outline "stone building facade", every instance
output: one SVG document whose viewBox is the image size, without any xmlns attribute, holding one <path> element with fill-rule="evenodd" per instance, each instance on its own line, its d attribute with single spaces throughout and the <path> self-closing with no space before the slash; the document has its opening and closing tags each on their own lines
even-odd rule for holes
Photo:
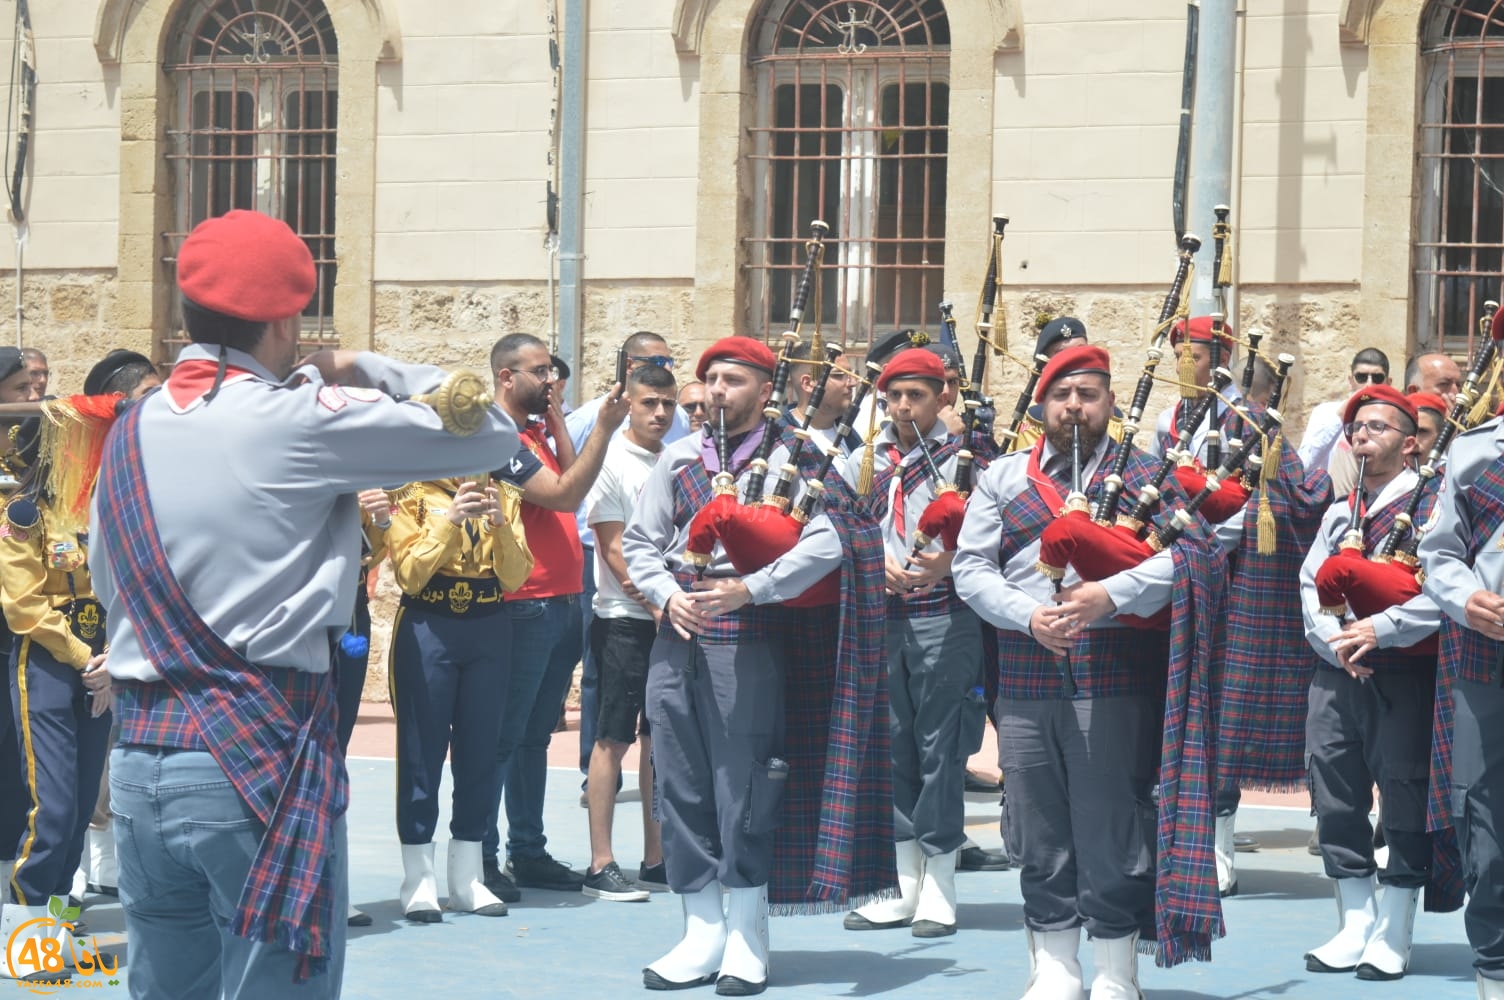
<svg viewBox="0 0 1504 1000">
<path fill-rule="evenodd" d="M 994 213 L 1010 216 L 1002 268 L 1004 318 L 1016 353 L 1025 354 L 1037 314 L 1076 313 L 1116 354 L 1123 379 L 1136 370 L 1175 261 L 1170 206 L 1186 6 L 1179 0 L 588 0 L 584 105 L 581 388 L 587 395 L 607 379 L 614 345 L 632 329 L 661 330 L 684 357 L 726 332 L 777 333 L 808 213 L 835 214 L 826 278 L 825 336 L 858 344 L 896 323 L 934 325 L 934 299 L 954 300 L 966 348 Z M 503 332 L 554 334 L 558 246 L 550 239 L 550 196 L 558 190 L 556 53 L 561 4 L 465 0 L 55 0 L 31 5 L 37 85 L 20 298 L 26 342 L 48 351 L 59 389 L 75 389 L 92 359 L 118 345 L 170 360 L 177 338 L 171 254 L 193 221 L 236 205 L 280 211 L 311 241 L 324 280 L 308 321 L 309 339 L 482 370 L 489 346 Z M 1291 416 L 1338 392 L 1354 349 L 1378 345 L 1398 361 L 1421 344 L 1464 352 L 1483 297 L 1498 297 L 1499 208 L 1487 136 L 1448 128 L 1504 116 L 1504 95 L 1488 109 L 1488 53 L 1504 32 L 1494 0 L 1281 0 L 1240 4 L 1233 192 L 1238 324 L 1264 329 L 1267 346 L 1298 356 Z M 0 303 L 15 299 L 17 246 L 0 238 Z M 1011 400 L 1023 372 L 1000 362 L 991 388 Z M 1195 216 L 1189 227 L 1208 237 L 1212 219 Z"/>
</svg>

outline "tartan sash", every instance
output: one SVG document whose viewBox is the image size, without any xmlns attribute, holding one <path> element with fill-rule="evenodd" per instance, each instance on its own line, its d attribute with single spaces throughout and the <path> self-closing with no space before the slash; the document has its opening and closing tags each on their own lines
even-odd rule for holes
<svg viewBox="0 0 1504 1000">
<path fill-rule="evenodd" d="M 905 595 L 888 595 L 887 612 L 891 615 L 911 618 L 932 617 L 951 613 L 963 603 L 956 595 L 952 578 L 947 576 L 927 594 Z M 889 487 L 899 467 L 895 463 L 875 475 L 871 506 L 873 519 L 881 523 L 889 514 Z M 908 498 L 929 478 L 928 462 L 916 461 L 903 468 L 898 487 Z M 952 437 L 930 453 L 938 468 L 960 451 L 958 443 Z"/>
<path fill-rule="evenodd" d="M 1477 479 L 1467 494 L 1472 523 L 1472 532 L 1468 552 L 1468 564 L 1473 565 L 1478 555 L 1494 536 L 1504 522 L 1504 459 L 1495 459 Z M 1473 629 L 1458 625 L 1454 641 L 1456 677 L 1482 684 L 1493 683 L 1493 676 L 1504 653 L 1504 645 L 1492 641 Z M 1448 644 L 1442 643 L 1443 657 Z"/>
<path fill-rule="evenodd" d="M 835 629 L 829 607 L 788 609 L 781 634 L 789 667 L 785 672 L 785 753 L 791 765 L 782 823 L 775 835 L 773 871 L 769 883 L 769 899 L 775 913 L 834 912 L 890 895 L 896 890 L 893 851 L 891 768 L 884 648 L 883 573 L 884 546 L 881 533 L 840 475 L 833 471 L 825 479 L 824 512 L 834 525 L 842 546 L 841 600 Z M 819 460 L 812 455 L 800 462 L 802 474 L 813 475 Z"/>
<path fill-rule="evenodd" d="M 162 723 L 155 728 L 165 746 L 201 745 L 212 755 L 265 830 L 237 905 L 231 929 L 239 937 L 280 945 L 299 956 L 294 980 L 300 983 L 327 969 L 330 956 L 329 930 L 333 925 L 332 829 L 348 804 L 348 778 L 336 740 L 332 673 L 297 678 L 299 694 L 289 698 L 268 675 L 231 649 L 198 615 L 172 571 L 157 526 L 143 465 L 140 438 L 140 406 L 121 416 L 107 442 L 98 482 L 99 523 L 115 530 L 107 552 L 116 585 L 145 654 L 175 695 L 175 706 L 145 701 L 122 705 L 122 715 L 145 711 Z M 152 717 L 130 723 L 138 731 L 151 728 Z"/>
<path fill-rule="evenodd" d="M 1270 509 L 1275 519 L 1278 544 L 1274 554 L 1259 554 L 1256 535 L 1261 487 L 1255 489 L 1244 510 L 1244 526 L 1238 549 L 1231 555 L 1228 594 L 1238 595 L 1227 603 L 1226 659 L 1212 679 L 1218 712 L 1218 781 L 1251 790 L 1302 791 L 1307 787 L 1304 753 L 1309 681 L 1322 662 L 1304 636 L 1298 574 L 1304 558 L 1314 542 L 1332 493 L 1329 477 L 1321 470 L 1306 471 L 1292 446 L 1282 440 L 1277 471 L 1266 483 Z"/>
</svg>

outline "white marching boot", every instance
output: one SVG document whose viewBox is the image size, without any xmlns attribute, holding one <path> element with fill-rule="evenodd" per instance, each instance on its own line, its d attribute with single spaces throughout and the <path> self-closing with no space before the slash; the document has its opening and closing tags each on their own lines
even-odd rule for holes
<svg viewBox="0 0 1504 1000">
<path fill-rule="evenodd" d="M 1380 981 L 1396 980 L 1402 978 L 1407 968 L 1411 953 L 1413 930 L 1419 892 L 1419 888 L 1405 888 L 1385 885 L 1378 899 L 1376 919 L 1356 968 L 1357 979 Z"/>
<path fill-rule="evenodd" d="M 1477 978 L 1478 994 L 1478 1000 L 1504 1000 L 1504 980 L 1488 979 L 1479 974 Z"/>
<path fill-rule="evenodd" d="M 1137 957 L 1136 948 L 1139 936 L 1135 933 L 1127 937 L 1112 939 L 1094 939 L 1094 957 L 1096 974 L 1092 983 L 1090 993 L 1092 1000 L 1144 1000 L 1137 982 Z"/>
<path fill-rule="evenodd" d="M 925 857 L 917 840 L 908 840 L 895 843 L 895 853 L 899 894 L 897 898 L 877 901 L 858 908 L 847 914 L 842 925 L 848 930 L 865 930 L 888 929 L 907 925 L 914 917 L 919 900 L 920 885 L 925 866 Z"/>
<path fill-rule="evenodd" d="M 1238 889 L 1235 865 L 1235 814 L 1215 817 L 1214 853 L 1219 894 L 1223 898 L 1236 895 Z"/>
<path fill-rule="evenodd" d="M 684 931 L 681 940 L 665 955 L 643 969 L 644 986 L 651 990 L 674 990 L 706 985 L 715 981 L 727 943 L 727 922 L 723 907 L 722 888 L 718 881 L 712 880 L 705 888 L 693 893 L 679 894 L 684 914 Z"/>
<path fill-rule="evenodd" d="M 43 942 L 53 939 L 58 930 L 48 911 L 48 906 L 23 906 L 12 903 L 0 904 L 0 947 L 6 950 L 0 961 L 0 980 L 13 980 L 21 982 L 69 980 L 71 976 L 58 951 L 43 946 Z M 23 934 L 17 934 L 18 929 L 33 921 L 39 921 Z M 23 962 L 21 958 L 23 952 L 36 958 Z M 28 947 L 28 942 L 34 942 L 34 946 Z"/>
<path fill-rule="evenodd" d="M 955 873 L 958 853 L 953 851 L 946 854 L 929 857 L 925 860 L 911 932 L 914 937 L 931 938 L 952 935 L 956 930 L 956 906 Z"/>
<path fill-rule="evenodd" d="M 1335 891 L 1339 916 L 1339 932 L 1324 944 L 1305 955 L 1307 971 L 1316 972 L 1349 972 L 1356 967 L 1361 958 L 1377 917 L 1374 876 L 1335 880 Z"/>
<path fill-rule="evenodd" d="M 766 885 L 729 889 L 727 904 L 727 938 L 716 984 L 716 994 L 724 996 L 750 996 L 760 994 L 766 989 L 769 969 L 769 910 Z"/>
<path fill-rule="evenodd" d="M 399 902 L 406 918 L 416 923 L 429 923 L 440 922 L 442 918 L 438 902 L 434 860 L 435 848 L 433 843 L 419 845 L 402 845 L 401 850 L 404 873 L 404 879 L 400 887 Z"/>
<path fill-rule="evenodd" d="M 1063 931 L 1034 931 L 1026 929 L 1026 938 L 1030 952 L 1030 974 L 1022 1000 L 1085 1000 L 1082 969 L 1078 956 L 1081 932 L 1078 927 Z"/>
<path fill-rule="evenodd" d="M 91 892 L 118 897 L 118 863 L 112 829 L 98 830 L 90 827 L 86 834 L 84 869 L 87 875 L 86 887 Z"/>
<path fill-rule="evenodd" d="M 508 912 L 507 904 L 496 897 L 483 883 L 481 842 L 452 840 L 448 844 L 447 886 L 449 891 L 447 909 L 457 912 L 471 912 L 484 916 L 506 916 Z"/>
</svg>

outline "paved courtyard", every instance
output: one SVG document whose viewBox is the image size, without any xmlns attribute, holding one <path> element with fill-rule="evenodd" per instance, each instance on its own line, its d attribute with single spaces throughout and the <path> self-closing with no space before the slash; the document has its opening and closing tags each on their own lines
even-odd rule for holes
<svg viewBox="0 0 1504 1000">
<path fill-rule="evenodd" d="M 647 903 L 611 903 L 572 894 L 527 890 L 506 918 L 447 915 L 441 925 L 411 926 L 402 918 L 395 898 L 401 872 L 391 810 L 395 767 L 389 758 L 392 724 L 381 707 L 368 706 L 351 753 L 352 899 L 374 917 L 374 926 L 351 930 L 345 973 L 345 997 L 391 1000 L 419 997 L 544 999 L 582 996 L 643 997 L 639 970 L 674 942 L 680 926 L 680 910 L 670 895 L 657 893 Z M 1214 961 L 1164 970 L 1141 964 L 1141 983 L 1151 1000 L 1226 998 L 1245 1000 L 1355 1000 L 1361 998 L 1461 1000 L 1475 996 L 1461 914 L 1418 915 L 1411 974 L 1399 983 L 1363 983 L 1350 976 L 1306 973 L 1301 955 L 1336 929 L 1330 886 L 1305 846 L 1313 820 L 1296 804 L 1244 805 L 1238 829 L 1255 834 L 1264 845 L 1259 852 L 1239 855 L 1240 895 L 1224 902 L 1228 936 L 1214 945 Z M 1017 873 L 962 873 L 958 878 L 960 932 L 949 938 L 920 941 L 904 931 L 853 933 L 842 930 L 840 915 L 773 919 L 771 997 L 1017 998 L 1028 974 Z M 580 868 L 589 860 L 585 812 L 580 806 L 576 734 L 572 731 L 555 734 L 546 819 L 552 854 Z M 641 855 L 640 803 L 629 774 L 616 819 L 617 857 L 630 875 Z M 101 944 L 128 964 L 119 905 L 99 897 L 84 914 Z M 967 821 L 974 840 L 991 847 L 999 843 L 995 797 L 968 795 Z M 125 996 L 123 967 L 120 986 L 92 989 L 93 997 Z M 1263 796 L 1260 803 L 1297 803 L 1297 798 Z M 708 988 L 684 995 L 712 997 Z"/>
</svg>

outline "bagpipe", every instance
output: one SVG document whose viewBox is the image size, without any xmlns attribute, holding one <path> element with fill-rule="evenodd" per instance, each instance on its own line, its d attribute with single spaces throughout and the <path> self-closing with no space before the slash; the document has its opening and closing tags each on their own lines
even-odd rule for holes
<svg viewBox="0 0 1504 1000">
<path fill-rule="evenodd" d="M 1005 349 L 1006 339 L 1005 317 L 998 309 L 998 297 L 1001 285 L 1001 259 L 1005 228 L 1010 220 L 1006 216 L 993 216 L 989 250 L 989 256 L 979 301 L 976 328 L 978 342 L 968 377 L 962 384 L 963 411 L 962 418 L 967 435 L 975 428 L 981 408 L 991 407 L 991 400 L 984 395 L 987 374 L 988 348 L 999 354 Z"/>
<path fill-rule="evenodd" d="M 1365 619 L 1420 595 L 1422 578 L 1416 551 L 1426 528 L 1414 523 L 1429 484 L 1440 474 L 1440 466 L 1455 434 L 1467 428 L 1473 406 L 1483 391 L 1483 377 L 1494 359 L 1504 332 L 1499 304 L 1489 301 L 1479 324 L 1482 336 L 1462 386 L 1433 447 L 1417 471 L 1417 481 L 1382 542 L 1372 554 L 1365 553 L 1362 474 L 1364 462 L 1360 459 L 1358 482 L 1352 494 L 1350 524 L 1337 553 L 1325 559 L 1315 579 L 1321 612 L 1344 618 L 1350 615 Z M 1436 635 L 1406 649 L 1416 654 L 1433 655 L 1439 647 Z"/>
<path fill-rule="evenodd" d="M 1041 536 L 1041 548 L 1036 568 L 1059 586 L 1068 565 L 1084 580 L 1097 581 L 1137 565 L 1155 553 L 1134 526 L 1117 524 L 1117 513 L 1133 443 L 1153 388 L 1154 375 L 1175 320 L 1188 312 L 1187 293 L 1195 253 L 1200 249 L 1200 239 L 1188 233 L 1179 240 L 1177 268 L 1161 308 L 1147 357 L 1123 426 L 1123 438 L 1094 509 L 1090 508 L 1083 493 L 1074 489 L 1059 517 L 1047 525 Z M 1121 615 L 1123 623 L 1147 628 L 1164 627 L 1169 623 L 1167 610 L 1147 620 Z M 1078 480 L 1081 457 L 1076 453 L 1073 458 L 1073 479 Z"/>
<path fill-rule="evenodd" d="M 815 285 L 829 227 L 820 220 L 811 221 L 805 264 L 796 290 L 774 375 L 771 396 L 763 411 L 763 437 L 750 463 L 745 502 L 729 469 L 730 458 L 724 423 L 724 409 L 718 409 L 712 431 L 721 469 L 712 480 L 713 498 L 690 521 L 685 556 L 702 578 L 718 542 L 738 574 L 747 575 L 765 567 L 795 547 L 805 526 L 812 520 L 825 489 L 823 481 L 839 453 L 839 441 L 850 433 L 872 379 L 862 379 L 813 478 L 806 481 L 798 506 L 789 507 L 802 453 L 811 443 L 809 425 L 822 400 L 840 348 L 824 348 L 825 357 L 819 381 L 806 404 L 789 455 L 765 494 L 763 489 L 778 434 L 793 359 L 790 352 L 799 342 L 805 309 Z M 837 570 L 785 605 L 792 607 L 828 606 L 839 601 L 840 574 Z"/>
</svg>

